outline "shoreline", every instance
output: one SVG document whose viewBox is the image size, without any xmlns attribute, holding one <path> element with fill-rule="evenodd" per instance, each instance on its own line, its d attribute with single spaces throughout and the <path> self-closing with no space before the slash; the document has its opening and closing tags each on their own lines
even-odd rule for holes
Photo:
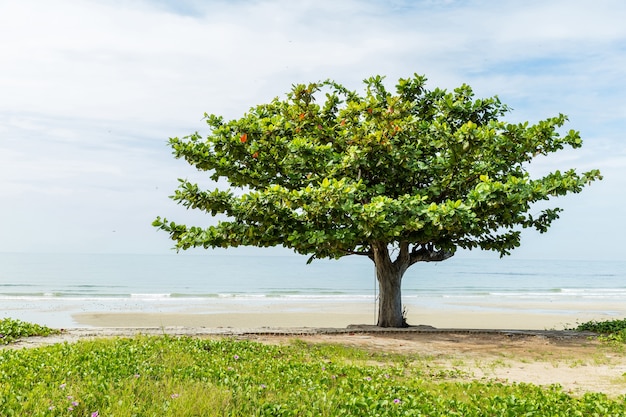
<svg viewBox="0 0 626 417">
<path fill-rule="evenodd" d="M 196 326 L 208 328 L 321 327 L 344 327 L 353 324 L 375 324 L 377 320 L 377 289 L 371 265 L 346 258 L 337 262 L 319 262 L 306 266 L 299 257 L 282 259 L 259 257 L 253 261 L 235 256 L 164 257 L 125 255 L 25 255 L 1 257 L 3 281 L 0 285 L 0 318 L 12 318 L 57 328 Z M 575 327 L 578 323 L 594 320 L 599 321 L 626 317 L 626 261 L 612 264 L 562 261 L 491 261 L 460 259 L 440 264 L 423 264 L 418 273 L 405 277 L 402 302 L 409 324 L 433 326 L 437 328 L 556 329 Z"/>
<path fill-rule="evenodd" d="M 269 312 L 198 314 L 178 313 L 104 312 L 90 313 L 77 313 L 72 316 L 77 325 L 72 328 L 88 327 L 93 328 L 162 328 L 171 327 L 217 329 L 313 328 L 346 328 L 353 325 L 375 325 L 375 320 L 371 314 L 308 312 Z M 411 326 L 428 326 L 437 329 L 547 330 L 561 330 L 574 327 L 579 323 L 591 320 L 607 320 L 611 317 L 598 315 L 582 315 L 574 319 L 555 314 L 534 314 L 470 312 L 466 311 L 458 312 L 424 311 L 416 314 L 408 313 L 407 320 Z"/>
<path fill-rule="evenodd" d="M 377 318 L 376 310 L 373 304 L 354 302 L 342 303 L 308 303 L 304 304 L 278 303 L 263 305 L 252 305 L 232 304 L 230 309 L 222 307 L 207 310 L 197 307 L 171 311 L 92 311 L 74 312 L 71 316 L 77 327 L 160 327 L 227 328 L 345 328 L 351 325 L 375 325 Z M 414 326 L 431 326 L 435 328 L 470 328 L 536 330 L 573 328 L 579 323 L 593 320 L 600 321 L 626 316 L 626 306 L 609 304 L 580 304 L 526 303 L 487 305 L 476 303 L 430 306 L 406 305 L 407 322 Z"/>
<path fill-rule="evenodd" d="M 333 302 L 321 301 L 300 302 L 286 301 L 280 302 L 270 301 L 243 303 L 239 300 L 214 302 L 210 300 L 197 303 L 187 300 L 138 302 L 134 300 L 109 302 L 105 300 L 84 302 L 69 299 L 8 305 L 1 306 L 0 318 L 12 318 L 57 328 L 157 328 L 162 327 L 219 328 L 345 328 L 350 325 L 375 325 L 377 316 L 376 304 L 357 301 Z M 601 321 L 626 317 L 626 304 L 615 302 L 600 302 L 585 300 L 577 301 L 496 300 L 489 302 L 474 299 L 457 300 L 405 304 L 407 322 L 413 326 L 431 326 L 436 328 L 477 329 L 557 330 L 571 328 L 578 324 L 592 320 Z"/>
</svg>

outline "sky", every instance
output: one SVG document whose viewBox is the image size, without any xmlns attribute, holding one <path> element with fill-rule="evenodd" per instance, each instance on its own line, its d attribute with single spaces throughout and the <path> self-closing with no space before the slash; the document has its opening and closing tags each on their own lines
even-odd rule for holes
<svg viewBox="0 0 626 417">
<path fill-rule="evenodd" d="M 385 74 L 390 85 L 415 73 L 426 75 L 429 88 L 452 89 L 464 83 L 473 87 L 477 97 L 497 96 L 513 109 L 506 120 L 534 122 L 563 113 L 570 117 L 566 128 L 581 131 L 583 149 L 563 152 L 531 164 L 531 172 L 539 175 L 555 169 L 600 169 L 605 177 L 580 193 L 553 201 L 565 211 L 546 234 L 526 230 L 513 258 L 624 260 L 626 165 L 626 24 L 626 2 L 619 0 L 488 1 L 484 0 L 258 0 L 207 1 L 193 0 L 20 0 L 0 0 L 0 219 L 0 252 L 170 253 L 174 242 L 150 225 L 156 215 L 187 224 L 207 225 L 214 221 L 206 215 L 185 210 L 170 200 L 179 177 L 207 184 L 207 175 L 172 157 L 167 138 L 205 131 L 204 112 L 237 119 L 253 106 L 285 95 L 293 85 L 330 78 L 360 92 L 363 78 Z M 460 256 L 490 256 L 473 251 Z"/>
</svg>

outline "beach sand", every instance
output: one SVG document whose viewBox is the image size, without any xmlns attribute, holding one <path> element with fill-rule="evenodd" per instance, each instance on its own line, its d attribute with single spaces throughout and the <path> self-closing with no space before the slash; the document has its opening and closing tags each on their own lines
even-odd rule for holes
<svg viewBox="0 0 626 417">
<path fill-rule="evenodd" d="M 342 328 L 355 324 L 375 324 L 373 316 L 355 313 L 306 313 L 302 312 L 268 313 L 238 313 L 196 314 L 172 313 L 106 313 L 98 312 L 96 313 L 79 313 L 72 315 L 78 326 L 134 328 L 151 327 L 170 327 L 175 326 L 186 327 L 221 328 L 274 328 L 278 327 L 321 328 Z M 426 325 L 439 328 L 492 329 L 561 329 L 574 326 L 572 322 L 559 315 L 535 314 L 522 315 L 509 313 L 494 314 L 490 313 L 466 313 L 425 312 L 416 318 L 408 316 L 409 323 L 417 325 Z"/>
<path fill-rule="evenodd" d="M 208 313 L 199 309 L 172 311 L 99 311 L 73 312 L 72 317 L 76 327 L 118 327 L 122 328 L 165 327 L 242 328 L 308 327 L 315 328 L 343 328 L 355 324 L 376 324 L 376 312 L 373 305 L 364 303 L 309 303 L 305 305 L 293 305 L 280 303 L 258 306 L 233 305 L 231 311 L 221 308 Z M 626 305 L 584 304 L 576 305 L 526 304 L 517 306 L 503 305 L 488 306 L 467 304 L 448 308 L 433 308 L 414 306 L 408 306 L 407 320 L 410 325 L 424 325 L 440 328 L 475 329 L 530 329 L 537 330 L 570 328 L 581 322 L 626 317 Z"/>
</svg>

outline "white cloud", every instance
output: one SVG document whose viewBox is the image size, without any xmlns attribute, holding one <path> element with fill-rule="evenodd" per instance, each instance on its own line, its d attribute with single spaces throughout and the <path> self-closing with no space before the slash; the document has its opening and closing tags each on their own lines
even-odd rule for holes
<svg viewBox="0 0 626 417">
<path fill-rule="evenodd" d="M 172 160 L 166 139 L 204 129 L 202 119 L 204 111 L 236 118 L 253 105 L 284 94 L 293 83 L 332 78 L 358 90 L 362 79 L 375 74 L 387 75 L 390 84 L 415 72 L 428 75 L 430 87 L 452 88 L 464 82 L 473 86 L 478 96 L 498 95 L 513 108 L 510 119 L 535 121 L 562 112 L 571 116 L 567 128 L 579 129 L 586 141 L 584 150 L 565 154 L 555 161 L 581 168 L 598 167 L 606 169 L 606 181 L 575 197 L 575 202 L 602 200 L 595 210 L 624 203 L 612 186 L 623 185 L 624 163 L 625 86 L 621 74 L 625 64 L 626 4 L 618 0 L 590 3 L 583 1 L 400 1 L 194 1 L 115 1 L 61 0 L 53 2 L 29 0 L 0 3 L 0 37 L 12 41 L 0 43 L 0 184 L 0 193 L 9 200 L 0 207 L 1 218 L 10 220 L 0 244 L 0 250 L 158 251 L 171 245 L 148 225 L 156 215 L 173 214 L 202 223 L 210 221 L 200 214 L 183 212 L 166 198 L 176 188 L 176 177 L 204 178 L 180 161 Z M 598 232 L 574 216 L 561 222 L 576 227 L 583 236 Z M 597 212 L 604 222 L 619 221 L 609 213 Z M 537 240 L 545 243 L 554 246 L 549 233 Z M 619 224 L 612 229 L 616 235 L 626 232 Z M 621 251 L 613 249 L 611 257 L 622 256 Z M 550 162 L 536 169 L 550 169 Z M 543 252 L 529 249 L 530 256 Z"/>
</svg>

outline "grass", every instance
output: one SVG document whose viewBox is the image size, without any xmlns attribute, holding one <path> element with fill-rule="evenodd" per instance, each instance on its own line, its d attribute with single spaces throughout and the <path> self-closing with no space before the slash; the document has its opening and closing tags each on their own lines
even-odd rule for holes
<svg viewBox="0 0 626 417">
<path fill-rule="evenodd" d="M 131 338 L 102 339 L 15 350 L 0 350 L 0 415 L 5 416 L 362 416 L 482 416 L 486 415 L 509 416 L 529 415 L 538 416 L 626 416 L 626 398 L 612 399 L 603 394 L 591 393 L 576 397 L 568 395 L 559 386 L 541 387 L 529 384 L 509 384 L 493 381 L 458 382 L 456 371 L 440 372 L 409 355 L 374 352 L 338 345 L 310 344 L 299 341 L 280 346 L 228 339 L 213 340 L 196 338 L 163 336 L 158 337 L 139 336 Z"/>
</svg>

